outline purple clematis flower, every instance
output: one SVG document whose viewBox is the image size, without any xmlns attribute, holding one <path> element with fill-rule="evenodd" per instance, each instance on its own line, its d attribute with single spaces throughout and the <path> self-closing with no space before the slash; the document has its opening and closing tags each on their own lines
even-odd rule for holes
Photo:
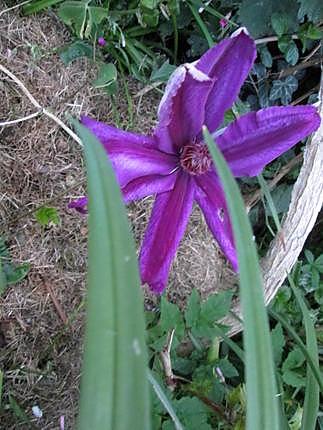
<svg viewBox="0 0 323 430">
<path fill-rule="evenodd" d="M 313 106 L 284 107 L 272 107 L 243 115 L 223 130 L 218 130 L 227 109 L 231 107 L 256 57 L 255 43 L 245 32 L 241 32 L 209 49 L 196 63 L 183 65 L 176 69 L 169 81 L 158 111 L 158 124 L 151 136 L 140 135 L 123 131 L 86 117 L 81 120 L 97 137 L 103 144 L 112 162 L 126 202 L 142 198 L 149 195 L 157 195 L 140 253 L 140 269 L 142 282 L 147 283 L 154 292 L 161 293 L 166 286 L 170 266 L 186 227 L 194 201 L 200 206 L 210 230 L 233 267 L 237 271 L 237 257 L 224 194 L 207 148 L 203 141 L 201 130 L 203 123 L 207 126 L 236 177 L 257 175 L 270 162 L 318 128 L 320 119 Z"/>
</svg>

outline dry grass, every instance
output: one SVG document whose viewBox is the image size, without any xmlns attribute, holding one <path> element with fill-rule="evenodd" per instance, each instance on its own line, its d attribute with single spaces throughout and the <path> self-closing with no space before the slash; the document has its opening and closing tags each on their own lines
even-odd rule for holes
<svg viewBox="0 0 323 430">
<path fill-rule="evenodd" d="M 26 280 L 9 288 L 1 298 L 0 323 L 1 346 L 0 367 L 5 371 L 4 403 L 8 403 L 8 394 L 12 395 L 26 412 L 35 427 L 43 430 L 59 428 L 59 418 L 65 416 L 65 429 L 74 429 L 77 406 L 84 313 L 83 300 L 85 291 L 87 219 L 65 209 L 70 198 L 85 194 L 84 184 L 85 178 L 80 148 L 54 123 L 42 116 L 13 126 L 0 128 L 0 234 L 6 234 L 15 262 L 30 262 L 32 269 Z M 50 107 L 64 121 L 66 112 L 75 115 L 87 113 L 107 122 L 114 123 L 112 107 L 107 97 L 89 85 L 95 73 L 91 64 L 84 60 L 79 60 L 65 68 L 55 51 L 70 38 L 62 24 L 53 15 L 40 15 L 35 18 L 22 18 L 17 11 L 0 15 L 0 61 L 20 79 L 43 106 Z M 182 306 L 188 294 L 194 286 L 204 295 L 232 285 L 232 276 L 204 223 L 199 210 L 195 209 L 171 273 L 168 291 L 169 298 Z M 9 79 L 1 75 L 0 84 L 0 121 L 16 119 L 34 112 L 34 108 Z M 140 100 L 134 98 L 134 131 L 147 132 L 154 124 L 159 94 L 151 92 Z M 151 198 L 130 206 L 129 213 L 137 243 L 141 240 L 152 203 Z M 43 229 L 28 211 L 48 202 L 59 209 L 62 224 Z M 29 424 L 19 424 L 11 410 L 6 410 L 1 420 L 1 429 L 30 429 Z M 128 104 L 121 88 L 117 106 L 122 125 L 126 127 L 129 121 Z M 38 420 L 32 417 L 31 408 L 37 404 L 43 412 L 43 418 Z M 132 95 L 136 94 L 141 86 L 130 80 L 128 84 Z M 68 317 L 68 324 L 64 325 L 58 309 Z M 156 303 L 156 299 L 147 294 L 147 299 Z M 0 2 L 0 10 L 6 7 Z"/>
</svg>

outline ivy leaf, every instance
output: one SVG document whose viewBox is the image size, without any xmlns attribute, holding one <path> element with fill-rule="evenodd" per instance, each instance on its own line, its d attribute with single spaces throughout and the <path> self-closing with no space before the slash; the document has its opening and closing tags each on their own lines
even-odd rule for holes
<svg viewBox="0 0 323 430">
<path fill-rule="evenodd" d="M 285 54 L 285 58 L 287 62 L 293 66 L 296 64 L 299 58 L 299 52 L 296 44 L 292 39 L 289 43 L 288 48 Z"/>
<path fill-rule="evenodd" d="M 46 206 L 39 208 L 35 213 L 35 217 L 38 223 L 43 226 L 47 226 L 51 224 L 58 225 L 60 222 L 60 218 L 57 209 L 52 207 L 47 207 Z"/>
<path fill-rule="evenodd" d="M 274 22 L 277 29 L 281 32 L 282 23 L 275 22 L 275 17 L 277 18 L 279 15 L 284 17 L 284 28 L 286 32 L 293 32 L 298 30 L 298 22 L 297 18 L 298 6 L 295 0 L 285 0 L 281 1 L 273 0 L 263 0 L 259 1 L 249 0 L 243 0 L 240 6 L 239 13 L 240 19 L 243 24 L 249 31 L 254 38 L 266 35 L 272 34 L 272 17 L 274 17 Z"/>
<path fill-rule="evenodd" d="M 98 73 L 98 77 L 97 78 L 93 83 L 94 87 L 97 88 L 104 88 L 105 91 L 110 95 L 114 94 L 116 92 L 117 86 L 117 70 L 114 64 L 110 63 L 106 64 L 107 63 L 102 63 Z"/>
<path fill-rule="evenodd" d="M 273 61 L 272 56 L 270 52 L 267 47 L 268 46 L 264 46 L 259 50 L 260 54 L 261 61 L 264 66 L 271 69 Z"/>
<path fill-rule="evenodd" d="M 293 93 L 297 90 L 298 84 L 298 83 L 297 79 L 293 76 L 289 76 L 281 80 L 275 80 L 274 79 L 272 88 L 270 92 L 269 99 L 273 101 L 278 100 L 280 99 L 283 104 L 285 105 L 289 104 L 292 98 Z"/>
<path fill-rule="evenodd" d="M 291 194 L 292 192 L 293 186 L 285 183 L 282 184 L 277 186 L 271 193 L 272 198 L 274 203 L 277 214 L 279 214 L 287 212 L 291 198 Z M 266 212 L 267 216 L 272 216 L 271 210 L 270 209 L 266 203 Z"/>
<path fill-rule="evenodd" d="M 265 35 L 270 33 L 272 10 L 272 4 L 270 0 L 258 1 L 255 4 L 255 0 L 243 0 L 240 6 L 239 13 L 240 19 L 242 23 L 248 30 L 254 38 Z"/>
<path fill-rule="evenodd" d="M 271 23 L 274 30 L 276 34 L 280 37 L 285 33 L 287 32 L 288 26 L 288 15 L 287 15 L 283 13 L 274 13 L 271 17 Z"/>
<path fill-rule="evenodd" d="M 93 57 L 93 48 L 87 43 L 81 40 L 77 40 L 72 43 L 68 45 L 67 45 L 60 51 L 59 55 L 64 64 L 67 65 L 73 61 L 78 58 L 84 57 L 91 58 Z"/>
<path fill-rule="evenodd" d="M 300 20 L 304 20 L 306 14 L 309 20 L 315 22 L 313 23 L 318 23 L 319 21 L 323 19 L 323 13 L 322 0 L 298 0 L 298 3 L 300 3 L 300 7 L 298 13 L 298 17 Z"/>
</svg>

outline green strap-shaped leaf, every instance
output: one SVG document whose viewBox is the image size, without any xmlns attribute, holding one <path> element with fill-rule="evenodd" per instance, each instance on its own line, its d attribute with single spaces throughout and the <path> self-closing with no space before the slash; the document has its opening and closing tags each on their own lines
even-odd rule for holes
<svg viewBox="0 0 323 430">
<path fill-rule="evenodd" d="M 302 424 L 301 430 L 315 430 L 315 429 L 319 407 L 319 385 L 311 369 L 309 362 L 307 364 L 307 372 L 306 379 L 305 396 L 303 409 Z M 315 329 L 308 310 L 301 293 L 296 287 L 292 278 L 289 275 L 288 279 L 302 313 L 305 327 L 306 337 L 306 348 L 313 358 L 316 366 L 319 367 L 319 357 Z"/>
<path fill-rule="evenodd" d="M 239 264 L 240 295 L 244 325 L 244 342 L 246 377 L 247 405 L 247 430 L 279 430 L 279 413 L 272 349 L 267 315 L 264 302 L 262 281 L 256 248 L 252 236 L 252 232 L 239 189 L 221 153 L 215 144 L 208 130 L 204 127 L 203 132 L 205 141 L 208 146 L 222 184 L 225 194 L 233 229 Z"/>
<path fill-rule="evenodd" d="M 28 15 L 39 12 L 51 6 L 53 6 L 57 4 L 62 2 L 64 0 L 35 0 L 30 3 L 26 4 L 23 8 L 23 14 Z"/>
<path fill-rule="evenodd" d="M 75 122 L 75 127 L 84 144 L 88 178 L 89 216 L 89 251 L 87 321 L 79 417 L 78 430 L 124 430 L 135 429 L 146 430 L 150 429 L 150 416 L 146 349 L 144 335 L 144 317 L 136 255 L 127 220 L 121 194 L 110 163 L 103 148 L 89 130 Z"/>
</svg>

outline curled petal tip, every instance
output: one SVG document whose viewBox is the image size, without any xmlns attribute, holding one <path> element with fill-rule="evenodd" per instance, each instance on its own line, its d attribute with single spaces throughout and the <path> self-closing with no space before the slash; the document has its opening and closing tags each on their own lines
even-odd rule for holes
<svg viewBox="0 0 323 430">
<path fill-rule="evenodd" d="M 250 35 L 246 27 L 241 27 L 239 28 L 232 33 L 230 37 L 233 38 L 239 36 L 240 34 L 244 34 L 248 36 L 250 36 Z"/>
</svg>

